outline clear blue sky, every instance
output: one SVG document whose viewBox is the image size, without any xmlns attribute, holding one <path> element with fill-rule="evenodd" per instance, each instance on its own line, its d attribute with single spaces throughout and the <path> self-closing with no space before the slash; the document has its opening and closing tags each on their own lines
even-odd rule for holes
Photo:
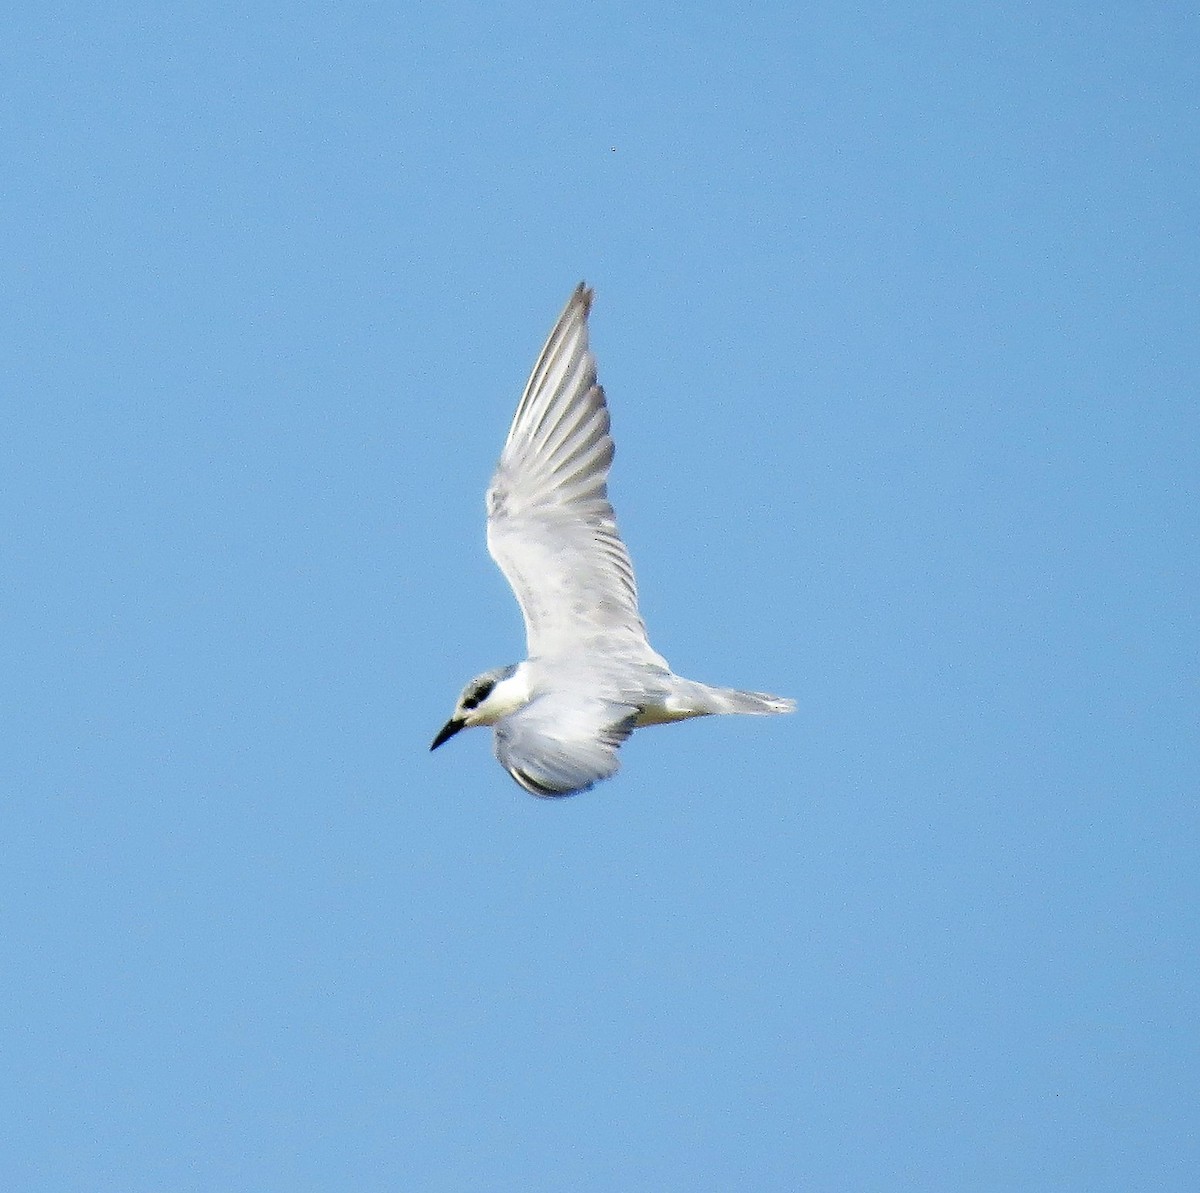
<svg viewBox="0 0 1200 1193">
<path fill-rule="evenodd" d="M 4 408 L 0 455 L 0 1065 L 0 1170 L 19 1193 L 732 1190 L 1158 1193 L 1200 1189 L 1200 1034 L 1197 1030 L 1197 378 L 1200 373 L 1200 17 L 1178 4 L 691 5 L 56 4 L 10 8 L 0 51 L 0 363 Z M 539 802 L 517 790 L 478 731 L 427 753 L 466 678 L 525 654 L 518 611 L 483 546 L 483 492 L 529 366 L 567 294 L 584 277 L 598 292 L 591 328 L 619 444 L 612 489 L 654 643 L 686 675 L 796 696 L 793 718 L 705 720 L 637 735 L 617 779 L 571 801 Z"/>
</svg>

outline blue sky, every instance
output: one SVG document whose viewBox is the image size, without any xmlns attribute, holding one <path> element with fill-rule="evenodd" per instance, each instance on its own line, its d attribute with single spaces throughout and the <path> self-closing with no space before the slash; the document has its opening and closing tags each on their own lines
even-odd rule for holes
<svg viewBox="0 0 1200 1193">
<path fill-rule="evenodd" d="M 1196 551 L 1200 36 L 1188 6 L 1095 4 L 643 6 L 87 5 L 17 4 L 0 50 L 2 324 L 0 747 L 0 1038 L 8 1097 L 0 1142 L 9 1187 L 26 1191 L 611 1190 L 1193 1190 L 1198 1187 Z M 796 696 L 794 718 L 704 720 L 636 735 L 617 778 L 572 801 L 533 801 L 501 772 L 481 731 L 426 752 L 467 677 L 525 654 L 518 611 L 483 547 L 482 495 L 528 369 L 561 304 L 582 277 L 598 292 L 591 328 L 619 444 L 611 493 L 637 568 L 652 641 L 685 675 Z"/>
</svg>

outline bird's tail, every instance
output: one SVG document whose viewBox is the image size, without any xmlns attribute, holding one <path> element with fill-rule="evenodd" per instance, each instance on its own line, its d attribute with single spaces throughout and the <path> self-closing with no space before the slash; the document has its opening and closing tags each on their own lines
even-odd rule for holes
<svg viewBox="0 0 1200 1193">
<path fill-rule="evenodd" d="M 796 705 L 794 700 L 764 693 L 716 687 L 695 683 L 696 707 L 703 709 L 703 713 L 716 714 L 770 715 L 794 712 Z"/>
</svg>

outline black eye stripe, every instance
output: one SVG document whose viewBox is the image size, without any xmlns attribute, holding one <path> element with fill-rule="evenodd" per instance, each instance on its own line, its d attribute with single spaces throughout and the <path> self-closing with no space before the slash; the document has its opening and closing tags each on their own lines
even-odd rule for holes
<svg viewBox="0 0 1200 1193">
<path fill-rule="evenodd" d="M 490 694 L 494 687 L 494 683 L 487 683 L 463 698 L 462 703 L 464 709 L 473 710 Z"/>
</svg>

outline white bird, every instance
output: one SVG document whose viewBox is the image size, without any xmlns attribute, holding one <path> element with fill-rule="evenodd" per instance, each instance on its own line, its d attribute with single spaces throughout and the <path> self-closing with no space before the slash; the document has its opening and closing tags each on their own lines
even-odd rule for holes
<svg viewBox="0 0 1200 1193">
<path fill-rule="evenodd" d="M 517 783 L 536 796 L 563 796 L 582 791 L 618 771 L 617 749 L 635 728 L 713 714 L 773 714 L 794 711 L 794 701 L 766 694 L 712 687 L 673 675 L 665 659 L 651 648 L 639 610 L 630 556 L 618 533 L 605 484 L 614 453 L 608 410 L 588 341 L 587 321 L 593 294 L 582 282 L 572 295 L 543 348 L 525 388 L 487 494 L 489 551 L 513 588 L 524 617 L 529 657 L 523 662 L 485 672 L 466 684 L 450 718 L 431 743 L 434 750 L 465 727 L 493 725 L 495 755 Z"/>
</svg>

